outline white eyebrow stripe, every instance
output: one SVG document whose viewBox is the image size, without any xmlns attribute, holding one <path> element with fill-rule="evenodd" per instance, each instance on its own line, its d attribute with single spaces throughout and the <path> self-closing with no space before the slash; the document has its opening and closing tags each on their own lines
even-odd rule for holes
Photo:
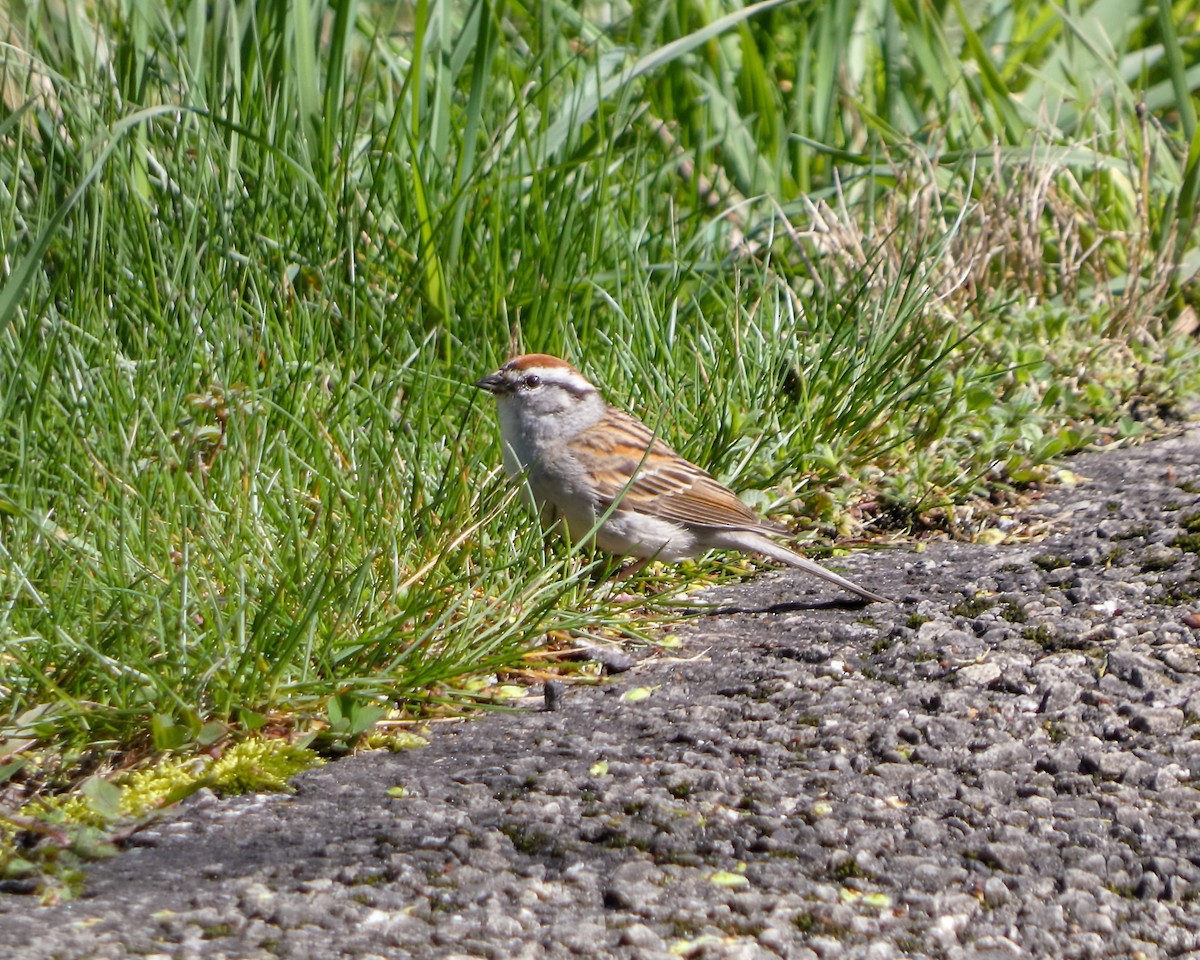
<svg viewBox="0 0 1200 960">
<path fill-rule="evenodd" d="M 560 386 L 576 395 L 581 396 L 596 392 L 596 388 L 576 371 L 570 368 L 528 368 L 522 372 L 526 375 L 532 374 L 539 377 L 544 383 Z"/>
</svg>

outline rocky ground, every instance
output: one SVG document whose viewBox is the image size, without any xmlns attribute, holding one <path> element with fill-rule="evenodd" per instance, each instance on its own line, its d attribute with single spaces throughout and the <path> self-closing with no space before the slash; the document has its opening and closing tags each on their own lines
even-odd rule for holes
<svg viewBox="0 0 1200 960">
<path fill-rule="evenodd" d="M 992 546 L 956 543 L 858 555 L 841 565 L 857 579 L 902 601 L 858 608 L 811 579 L 779 572 L 724 593 L 735 611 L 699 618 L 682 630 L 684 649 L 651 659 L 601 687 L 566 687 L 554 711 L 530 710 L 440 729 L 422 751 L 359 756 L 298 777 L 296 795 L 194 800 L 120 857 L 94 866 L 83 898 L 51 909 L 20 897 L 0 897 L 0 955 L 14 960 L 91 958 L 590 957 L 639 958 L 1144 957 L 1200 956 L 1200 567 L 1197 562 L 1200 503 L 1200 432 L 1174 439 L 1080 458 L 1071 467 L 1091 482 L 1054 491 L 1026 514 L 1048 530 L 1042 541 Z"/>
</svg>

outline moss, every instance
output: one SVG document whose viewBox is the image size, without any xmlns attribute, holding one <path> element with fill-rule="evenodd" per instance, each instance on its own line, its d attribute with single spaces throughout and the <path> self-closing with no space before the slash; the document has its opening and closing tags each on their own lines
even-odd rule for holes
<svg viewBox="0 0 1200 960">
<path fill-rule="evenodd" d="M 734 938 L 756 938 L 761 935 L 766 928 L 764 923 L 734 916 L 716 923 L 717 928 L 727 935 Z"/>
<path fill-rule="evenodd" d="M 952 614 L 969 619 L 975 619 L 994 606 L 997 602 L 989 597 L 976 596 L 962 601 L 950 610 Z"/>
<path fill-rule="evenodd" d="M 179 801 L 205 786 L 225 795 L 255 791 L 281 791 L 289 789 L 287 780 L 296 773 L 324 762 L 313 751 L 278 740 L 249 740 L 233 746 L 214 762 L 203 758 L 173 758 L 109 781 L 95 776 L 84 783 L 76 792 L 31 800 L 12 817 L 0 820 L 0 876 L 28 876 L 31 892 L 39 892 L 47 900 L 68 899 L 76 894 L 82 879 L 82 864 L 115 853 L 109 837 L 118 827 Z"/>
<path fill-rule="evenodd" d="M 1042 554 L 1032 559 L 1032 563 L 1036 566 L 1045 571 L 1050 571 L 1070 566 L 1071 562 L 1069 559 L 1060 555 L 1050 554 Z"/>
<path fill-rule="evenodd" d="M 1087 648 L 1089 643 L 1083 636 L 1076 634 L 1061 634 L 1048 624 L 1041 624 L 1037 626 L 1025 629 L 1022 634 L 1023 638 L 1036 644 L 1046 652 L 1051 653 L 1063 650 L 1082 650 Z"/>
<path fill-rule="evenodd" d="M 202 787 L 205 767 L 197 767 L 196 762 L 170 758 L 152 767 L 129 774 L 121 781 L 120 811 L 126 816 L 136 818 L 144 815 L 152 810 L 167 806 L 193 793 Z"/>
<path fill-rule="evenodd" d="M 355 876 L 345 884 L 349 887 L 371 887 L 381 885 L 389 882 L 389 876 L 387 871 L 378 870 L 374 871 L 366 871 Z"/>
<path fill-rule="evenodd" d="M 1189 553 L 1200 554 L 1200 532 L 1182 534 L 1176 537 L 1172 540 L 1170 545 L 1181 549 Z"/>
<path fill-rule="evenodd" d="M 1106 567 L 1110 567 L 1121 563 L 1125 555 L 1125 549 L 1118 547 L 1114 547 L 1101 557 L 1100 564 Z"/>
<path fill-rule="evenodd" d="M 237 744 L 212 765 L 209 775 L 214 789 L 223 794 L 232 794 L 263 791 L 278 792 L 291 790 L 286 780 L 304 770 L 322 765 L 326 762 L 311 750 L 278 740 L 250 740 Z"/>
<path fill-rule="evenodd" d="M 1124 899 L 1134 900 L 1138 899 L 1136 888 L 1132 885 L 1107 885 L 1106 888 L 1109 892 Z"/>
<path fill-rule="evenodd" d="M 853 858 L 848 857 L 835 866 L 832 871 L 832 875 L 835 879 L 842 880 L 860 878 L 864 878 L 866 874 Z"/>
<path fill-rule="evenodd" d="M 562 858 L 566 852 L 560 838 L 542 830 L 532 829 L 522 824 L 512 822 L 502 826 L 500 831 L 509 838 L 515 850 L 527 856 L 536 857 Z"/>
<path fill-rule="evenodd" d="M 1024 623 L 1027 618 L 1025 612 L 1015 600 L 1007 598 L 1000 601 L 998 605 L 998 613 L 1005 620 L 1012 623 Z"/>
<path fill-rule="evenodd" d="M 39 822 L 39 824 L 85 827 L 100 827 L 108 821 L 88 799 L 79 794 L 65 794 L 53 797 L 39 798 L 21 808 L 18 815 L 19 819 Z"/>
<path fill-rule="evenodd" d="M 599 839 L 599 843 L 603 846 L 610 849 L 634 849 L 649 853 L 653 845 L 648 838 L 635 836 L 613 829 L 602 834 Z M 667 854 L 656 854 L 656 857 L 666 858 Z"/>
<path fill-rule="evenodd" d="M 835 922 L 828 916 L 814 911 L 797 914 L 792 919 L 792 925 L 802 934 L 809 936 L 822 936 L 842 940 L 852 935 L 851 929 Z"/>
<path fill-rule="evenodd" d="M 209 787 L 226 796 L 250 792 L 281 792 L 289 790 L 288 779 L 298 773 L 326 762 L 312 751 L 280 740 L 246 740 L 231 747 L 218 759 L 206 765 L 194 759 L 173 759 L 164 761 L 151 768 L 134 772 L 118 781 L 121 789 L 120 813 L 135 818 L 179 800 L 204 787 Z"/>
<path fill-rule="evenodd" d="M 1179 606 L 1192 603 L 1200 598 L 1200 580 L 1191 579 L 1179 583 L 1165 584 L 1159 596 L 1152 601 L 1161 606 Z"/>
<path fill-rule="evenodd" d="M 1142 572 L 1159 572 L 1171 569 L 1179 563 L 1179 556 L 1165 551 L 1153 553 L 1143 558 L 1140 568 Z"/>
</svg>

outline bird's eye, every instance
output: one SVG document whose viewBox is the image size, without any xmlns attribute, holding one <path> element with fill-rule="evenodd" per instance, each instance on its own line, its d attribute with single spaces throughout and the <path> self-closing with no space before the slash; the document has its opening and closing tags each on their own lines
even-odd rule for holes
<svg viewBox="0 0 1200 960">
<path fill-rule="evenodd" d="M 533 389 L 541 385 L 541 378 L 535 374 L 528 374 L 523 378 L 522 385 L 525 389 Z"/>
</svg>

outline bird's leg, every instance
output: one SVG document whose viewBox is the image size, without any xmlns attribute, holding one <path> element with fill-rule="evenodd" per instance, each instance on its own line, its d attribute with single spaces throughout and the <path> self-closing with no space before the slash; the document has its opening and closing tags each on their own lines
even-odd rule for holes
<svg viewBox="0 0 1200 960">
<path fill-rule="evenodd" d="M 649 563 L 652 558 L 646 557 L 637 560 L 629 565 L 620 567 L 614 574 L 612 578 L 614 582 L 631 578 L 639 572 Z"/>
<path fill-rule="evenodd" d="M 628 576 L 630 568 L 622 568 L 619 559 L 610 555 L 602 555 L 602 562 L 597 566 L 593 568 L 591 575 L 594 583 L 598 585 L 605 583 L 615 584 Z M 592 558 L 597 557 L 594 552 Z"/>
</svg>

